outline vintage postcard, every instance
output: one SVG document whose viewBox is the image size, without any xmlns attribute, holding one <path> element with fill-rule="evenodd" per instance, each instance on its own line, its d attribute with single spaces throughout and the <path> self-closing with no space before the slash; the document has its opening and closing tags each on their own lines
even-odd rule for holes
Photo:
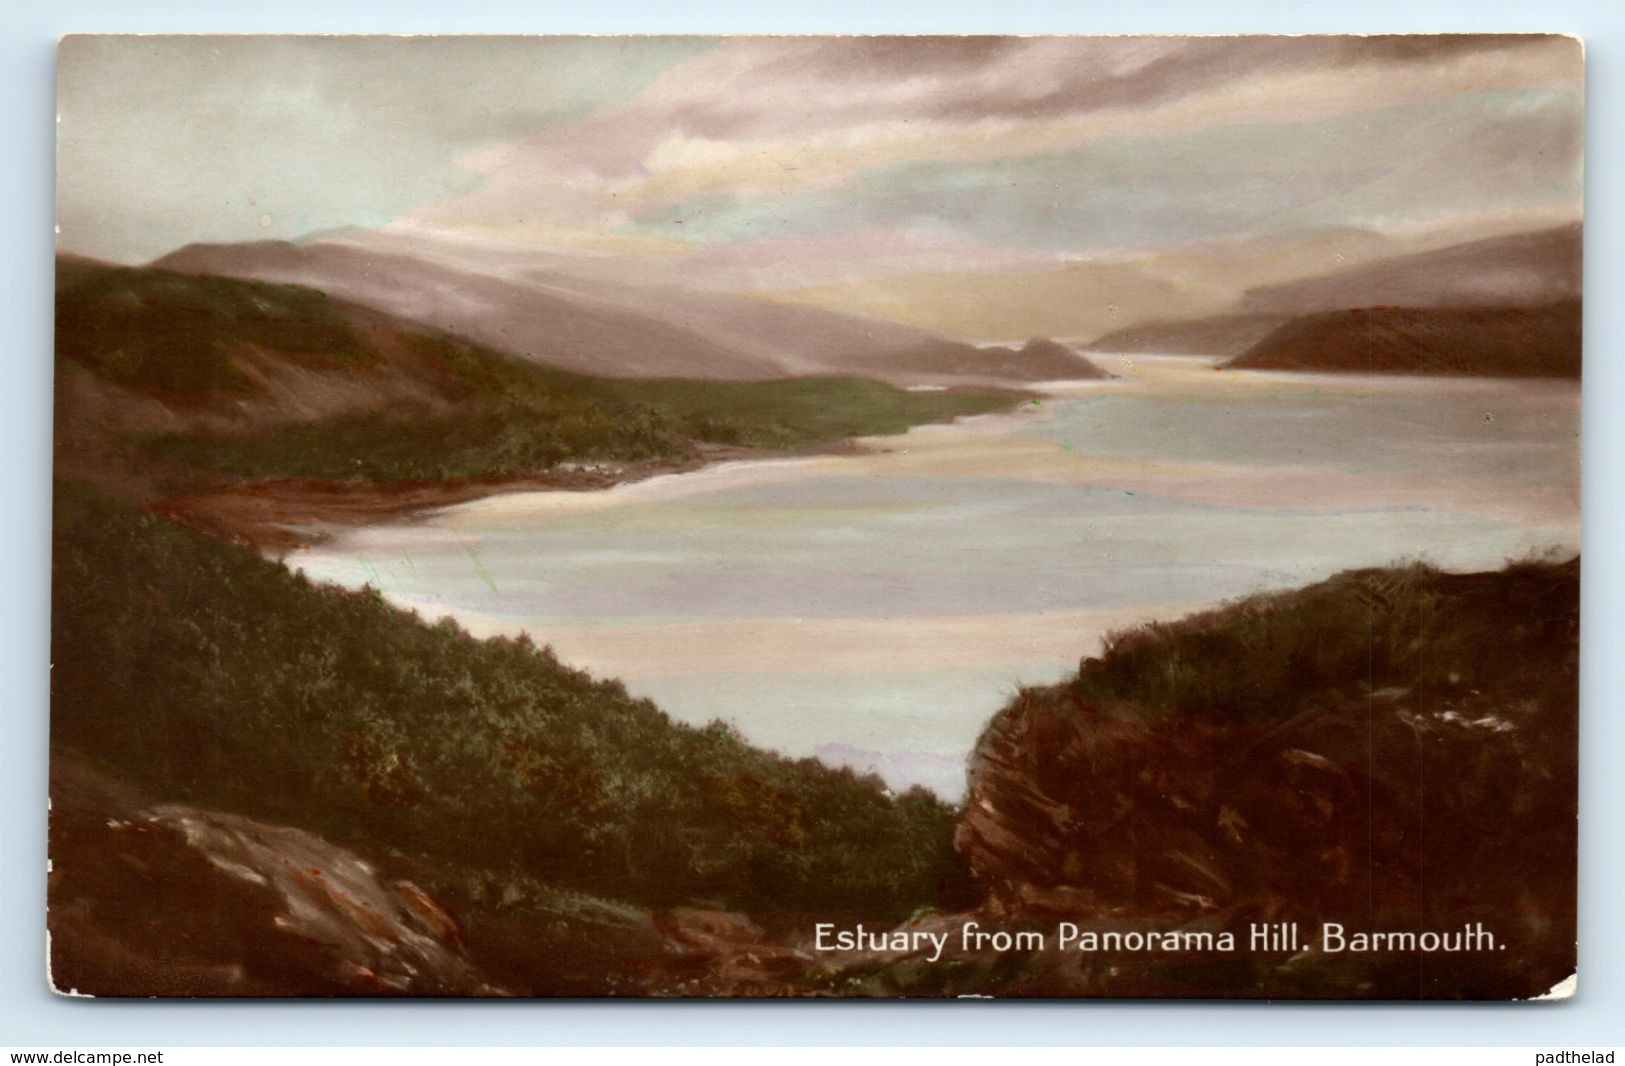
<svg viewBox="0 0 1625 1066">
<path fill-rule="evenodd" d="M 1106 37 L 358 37 L 70 36 L 59 45 L 49 928 L 51 987 L 89 996 L 1061 997 L 1496 1000 L 1562 998 L 1575 990 L 1584 57 L 1581 41 L 1562 35 Z"/>
</svg>

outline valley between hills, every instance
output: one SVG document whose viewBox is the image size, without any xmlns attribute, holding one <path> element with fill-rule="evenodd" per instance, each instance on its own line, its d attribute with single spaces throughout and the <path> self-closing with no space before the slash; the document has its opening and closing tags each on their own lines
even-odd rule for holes
<svg viewBox="0 0 1625 1066">
<path fill-rule="evenodd" d="M 1013 342 L 991 339 L 1035 292 L 1058 307 L 1087 300 L 1098 277 L 987 278 L 976 333 L 929 300 L 883 318 L 921 282 L 894 278 L 887 293 L 727 292 L 670 278 L 623 279 L 600 263 L 532 262 L 501 246 L 450 247 L 352 231 L 296 242 L 186 247 L 143 267 L 58 257 L 52 651 L 51 977 L 58 990 L 114 995 L 913 995 L 1320 998 L 1507 998 L 1541 995 L 1573 971 L 1579 562 L 1565 556 L 1521 558 L 1472 574 L 1401 559 L 1111 632 L 1096 650 L 1079 634 L 1077 671 L 991 706 L 959 799 L 753 744 L 727 721 L 693 725 L 521 635 L 478 639 L 451 619 L 429 619 L 372 589 L 339 589 L 282 565 L 286 554 L 327 537 L 493 495 L 542 490 L 592 491 L 735 459 L 827 454 L 923 425 L 1035 406 L 1048 382 L 1113 383 L 1113 357 L 1207 356 L 1225 381 L 1256 372 L 1571 381 L 1581 376 L 1578 226 L 1419 249 L 1340 239 L 1336 270 L 1317 249 L 1252 253 L 1246 262 L 1101 265 L 1140 296 L 1135 321 Z M 1101 931 L 1197 932 L 1338 917 L 1371 930 L 1485 921 L 1512 950 L 1467 958 L 1408 952 L 1356 958 L 1302 952 L 1216 957 L 1195 951 L 1146 956 L 979 949 L 939 961 L 908 949 L 819 951 L 813 929 L 829 921 L 947 936 L 975 923 L 1019 932 L 1075 921 Z"/>
</svg>

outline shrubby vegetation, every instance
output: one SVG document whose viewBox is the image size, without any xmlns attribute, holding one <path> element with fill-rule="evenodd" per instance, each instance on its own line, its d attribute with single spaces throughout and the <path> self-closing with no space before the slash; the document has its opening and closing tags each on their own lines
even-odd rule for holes
<svg viewBox="0 0 1625 1066">
<path fill-rule="evenodd" d="M 701 729 L 674 723 L 650 703 L 568 667 L 526 640 L 475 640 L 447 621 L 433 626 L 369 593 L 335 590 L 71 483 L 60 483 L 54 524 L 53 739 L 164 796 L 304 826 L 348 845 L 388 849 L 443 871 L 461 871 L 479 899 L 582 893 L 649 905 L 683 902 L 901 917 L 964 878 L 950 845 L 953 811 L 923 790 L 893 798 L 878 780 L 753 749 L 723 724 Z M 135 433 L 138 467 L 159 456 L 171 482 L 184 485 L 188 468 L 245 476 L 380 480 L 531 474 L 568 461 L 616 462 L 690 457 L 701 442 L 790 449 L 1008 405 L 1010 393 L 916 393 L 854 378 L 741 383 L 608 380 L 557 370 L 352 306 L 303 287 L 67 260 L 58 261 L 58 363 L 159 403 L 171 418 L 78 424 L 80 436 L 115 443 Z M 409 403 L 326 404 L 327 393 L 365 397 L 373 380 Z M 154 435 L 157 424 L 190 428 Z"/>
<path fill-rule="evenodd" d="M 602 380 L 599 385 L 615 395 L 674 420 L 682 433 L 708 442 L 780 449 L 811 447 L 852 436 L 897 434 L 916 424 L 993 411 L 1010 406 L 1020 394 L 996 390 L 912 392 L 880 382 L 856 378 L 826 377 L 754 382 L 713 382 L 686 380 Z"/>
<path fill-rule="evenodd" d="M 556 413 L 532 409 L 516 416 L 473 412 L 417 420 L 408 425 L 395 416 L 371 413 L 289 424 L 244 435 L 201 433 L 165 434 L 148 438 L 143 445 L 158 456 L 194 467 L 249 477 L 289 477 L 374 481 L 522 475 L 545 471 L 564 461 L 625 461 L 681 457 L 691 446 L 665 420 L 645 411 L 627 417 L 593 405 L 565 402 Z"/>
<path fill-rule="evenodd" d="M 256 346 L 335 364 L 369 364 L 370 350 L 341 307 L 318 291 L 293 285 L 192 278 L 166 271 L 113 267 L 71 260 L 58 260 L 56 350 L 59 359 L 78 363 L 120 385 L 165 393 L 248 392 L 254 385 L 232 360 L 233 347 Z"/>
<path fill-rule="evenodd" d="M 1577 559 L 1559 563 L 1528 560 L 1494 573 L 1449 574 L 1423 564 L 1346 572 L 1299 590 L 1255 596 L 1175 621 L 1153 623 L 1110 635 L 1100 657 L 1085 659 L 1069 693 L 1089 703 L 1130 702 L 1151 719 L 1176 715 L 1200 721 L 1265 723 L 1287 718 L 1320 702 L 1390 688 L 1416 688 L 1442 694 L 1493 690 L 1505 699 L 1546 696 L 1559 678 L 1572 686 L 1576 671 L 1578 617 L 1574 608 L 1579 563 Z"/>
<path fill-rule="evenodd" d="M 1514 998 L 1541 994 L 1574 970 L 1580 562 L 1526 560 L 1496 572 L 1457 574 L 1417 565 L 1346 572 L 1302 589 L 1244 599 L 1215 610 L 1118 634 L 1067 683 L 1022 691 L 990 721 L 978 742 L 956 843 L 979 883 L 1006 913 L 1125 922 L 1132 929 L 1239 929 L 1254 921 L 1338 922 L 1350 929 L 1449 931 L 1482 921 L 1502 951 L 1194 955 L 1156 953 L 1080 960 L 1075 952 L 1035 953 L 1016 976 L 985 975 L 1005 994 L 1306 996 Z"/>
<path fill-rule="evenodd" d="M 568 461 L 629 461 L 685 457 L 697 442 L 785 450 L 812 447 L 853 436 L 901 433 L 917 423 L 998 409 L 1011 403 L 1009 393 L 911 393 L 879 382 L 842 378 L 815 378 L 765 382 L 623 381 L 590 378 L 512 360 L 443 338 L 419 337 L 413 340 L 439 353 L 469 379 L 481 401 L 456 414 L 414 419 L 376 413 L 281 425 L 252 434 L 171 433 L 147 439 L 146 445 L 160 455 L 201 467 L 247 476 L 297 476 L 333 479 L 426 479 L 535 473 Z"/>
<path fill-rule="evenodd" d="M 524 639 L 475 640 L 449 621 L 430 625 L 371 594 L 316 585 L 282 567 L 65 482 L 56 487 L 53 564 L 53 742 L 83 753 L 167 798 L 217 806 L 309 828 L 344 844 L 387 848 L 466 870 L 484 882 L 538 883 L 648 904 L 704 901 L 731 907 L 842 912 L 895 919 L 936 900 L 964 877 L 950 848 L 953 811 L 922 789 L 892 798 L 875 779 L 753 749 L 723 724 L 698 729 L 675 723 L 650 703 L 568 667 Z"/>
<path fill-rule="evenodd" d="M 301 286 L 64 261 L 59 264 L 57 309 L 59 365 L 77 365 L 110 382 L 157 396 L 176 409 L 205 406 L 221 398 L 253 400 L 262 387 L 237 361 L 247 351 L 323 375 L 373 375 L 385 368 L 411 379 L 442 400 L 434 410 L 379 408 L 338 417 L 281 421 L 235 432 L 193 430 L 142 436 L 141 444 L 159 457 L 229 474 L 375 480 L 524 475 L 568 461 L 631 461 L 684 457 L 700 443 L 786 449 L 815 446 L 855 435 L 896 433 L 920 423 L 1009 406 L 1014 394 L 995 390 L 918 393 L 858 378 L 813 378 L 757 382 L 612 379 L 569 372 L 356 309 Z"/>
</svg>

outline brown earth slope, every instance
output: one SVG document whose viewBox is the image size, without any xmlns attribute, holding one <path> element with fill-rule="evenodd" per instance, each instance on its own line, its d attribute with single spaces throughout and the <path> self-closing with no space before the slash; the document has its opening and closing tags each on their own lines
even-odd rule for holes
<svg viewBox="0 0 1625 1066">
<path fill-rule="evenodd" d="M 1145 956 L 1036 957 L 1006 988 L 1037 993 L 1204 994 L 1366 997 L 1526 997 L 1543 993 L 1573 972 L 1575 957 L 1578 561 L 1560 565 L 1524 563 L 1499 573 L 1449 574 L 1423 569 L 1350 572 L 1314 586 L 1119 635 L 1068 684 L 1024 692 L 994 718 L 978 744 L 957 844 L 989 896 L 984 911 L 1008 923 L 1070 918 L 1092 928 L 1239 930 L 1251 922 L 1299 922 L 1307 935 L 1329 921 L 1353 930 L 1453 930 L 1481 922 L 1501 946 L 1476 952 L 1331 955 L 1308 943 L 1303 951 L 1243 952 L 1239 959 Z"/>
<path fill-rule="evenodd" d="M 50 983 L 59 992 L 102 997 L 195 996 L 491 997 L 718 994 L 779 996 L 795 989 L 789 979 L 812 966 L 812 956 L 776 940 L 743 913 L 681 907 L 650 909 L 558 892 L 539 910 L 492 901 L 451 903 L 420 885 L 458 885 L 467 874 L 393 853 L 358 852 L 303 829 L 184 803 L 162 802 L 75 754 L 57 751 L 52 762 L 49 877 Z"/>
<path fill-rule="evenodd" d="M 1308 314 L 1282 325 L 1226 365 L 1231 368 L 1346 372 L 1527 377 L 1579 377 L 1581 373 L 1581 312 L 1578 300 L 1535 307 L 1453 308 L 1372 307 Z"/>
<path fill-rule="evenodd" d="M 182 804 L 160 803 L 94 769 L 85 761 L 59 752 L 52 761 L 51 857 L 48 920 L 52 986 L 60 991 L 100 996 L 496 995 L 468 958 L 463 930 L 446 908 L 410 881 L 383 876 L 373 864 L 306 831 Z"/>
</svg>

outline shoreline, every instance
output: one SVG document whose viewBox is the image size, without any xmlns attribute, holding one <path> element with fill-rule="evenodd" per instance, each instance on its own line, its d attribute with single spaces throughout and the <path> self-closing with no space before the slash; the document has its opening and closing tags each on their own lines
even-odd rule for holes
<svg viewBox="0 0 1625 1066">
<path fill-rule="evenodd" d="M 692 473 L 728 462 L 774 460 L 861 454 L 865 450 L 859 442 L 871 438 L 861 434 L 793 450 L 697 442 L 690 455 L 666 459 L 577 462 L 529 474 L 476 476 L 447 479 L 403 479 L 380 481 L 341 481 L 302 477 L 271 477 L 240 481 L 166 496 L 146 503 L 147 510 L 206 535 L 249 548 L 274 560 L 332 539 L 339 527 L 359 527 L 395 520 L 413 520 L 439 509 L 494 496 L 530 492 L 595 492 L 667 476 Z M 995 412 L 916 423 L 895 437 L 927 425 L 951 425 L 964 419 L 1011 414 L 1041 393 L 1007 388 L 1009 405 Z"/>
<path fill-rule="evenodd" d="M 442 508 L 496 495 L 537 491 L 592 492 L 668 475 L 693 472 L 719 463 L 739 460 L 841 454 L 854 448 L 852 437 L 817 448 L 784 453 L 770 449 L 701 444 L 691 456 L 669 459 L 581 463 L 530 474 L 478 476 L 448 479 L 409 479 L 378 481 L 341 481 L 294 477 L 264 478 L 162 498 L 147 504 L 148 510 L 203 534 L 244 546 L 272 559 L 323 543 L 335 534 L 325 527 L 353 527 L 418 517 Z"/>
</svg>

